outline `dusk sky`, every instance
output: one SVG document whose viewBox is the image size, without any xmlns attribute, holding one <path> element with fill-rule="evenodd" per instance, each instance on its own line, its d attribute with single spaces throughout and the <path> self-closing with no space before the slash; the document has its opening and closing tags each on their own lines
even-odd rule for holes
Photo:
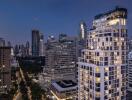
<svg viewBox="0 0 132 100">
<path fill-rule="evenodd" d="M 88 30 L 92 24 L 92 19 L 93 21 L 94 16 L 100 13 L 105 12 L 112 9 L 117 5 L 128 9 L 128 30 L 129 36 L 132 35 L 132 0 L 0 0 L 0 37 L 7 39 L 5 40 L 9 40 L 13 43 L 23 43 L 27 41 L 27 40 L 31 41 L 31 30 L 34 29 L 38 29 L 43 33 L 45 37 L 52 34 L 56 36 L 60 33 L 65 33 L 71 35 L 77 35 L 79 32 L 79 24 L 81 20 L 85 21 L 88 26 Z"/>
</svg>

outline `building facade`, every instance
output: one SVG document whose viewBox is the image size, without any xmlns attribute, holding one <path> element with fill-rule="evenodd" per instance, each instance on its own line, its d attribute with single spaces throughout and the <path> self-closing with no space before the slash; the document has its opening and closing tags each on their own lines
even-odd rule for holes
<svg viewBox="0 0 132 100">
<path fill-rule="evenodd" d="M 128 57 L 128 91 L 132 92 L 132 52 L 129 52 Z"/>
<path fill-rule="evenodd" d="M 8 91 L 11 87 L 11 47 L 0 47 L 0 93 L 7 93 L 7 89 Z"/>
<path fill-rule="evenodd" d="M 63 80 L 61 79 L 70 80 L 75 80 L 75 76 L 76 72 L 75 74 L 76 60 L 76 45 L 74 40 L 66 40 L 62 42 L 57 41 L 47 42 L 46 51 L 46 60 L 45 71 L 43 72 L 46 72 L 52 81 L 53 80 Z"/>
<path fill-rule="evenodd" d="M 128 40 L 128 47 L 130 53 L 132 50 L 132 38 L 131 36 Z"/>
<path fill-rule="evenodd" d="M 85 40 L 87 33 L 87 27 L 86 23 L 82 21 L 80 24 L 80 32 L 79 36 L 80 40 Z"/>
<path fill-rule="evenodd" d="M 39 32 L 39 30 L 32 30 L 32 56 L 39 56 L 39 52 L 40 40 L 40 36 L 41 36 Z"/>
<path fill-rule="evenodd" d="M 82 50 L 82 54 L 80 58 L 79 57 L 78 68 L 78 94 L 79 100 L 125 100 L 126 98 L 126 77 L 127 79 L 126 72 L 126 68 L 127 62 L 126 64 L 127 56 L 127 29 L 126 25 L 127 17 L 127 9 L 118 7 L 113 10 L 95 16 L 92 29 L 88 32 L 86 49 Z"/>
<path fill-rule="evenodd" d="M 25 47 L 25 52 L 26 56 L 30 56 L 31 55 L 30 50 L 31 52 L 30 48 L 30 44 L 29 41 L 27 41 Z"/>
<path fill-rule="evenodd" d="M 39 56 L 44 56 L 44 53 L 45 51 L 44 48 L 45 50 L 44 46 L 45 48 L 44 42 L 44 38 L 42 34 L 41 34 L 40 38 L 39 47 Z"/>
</svg>

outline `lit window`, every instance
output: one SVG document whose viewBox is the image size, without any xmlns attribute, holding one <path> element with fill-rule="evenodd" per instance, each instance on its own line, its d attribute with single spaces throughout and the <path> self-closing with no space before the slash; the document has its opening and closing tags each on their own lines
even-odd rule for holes
<svg viewBox="0 0 132 100">
<path fill-rule="evenodd" d="M 99 83 L 100 82 L 100 78 L 96 78 L 96 82 Z"/>
<path fill-rule="evenodd" d="M 105 69 L 106 72 L 110 70 L 109 69 L 107 66 Z"/>
<path fill-rule="evenodd" d="M 109 23 L 109 25 L 115 25 L 119 23 L 119 19 L 113 19 L 115 20 L 110 20 Z"/>
<path fill-rule="evenodd" d="M 99 67 L 96 67 L 96 72 L 98 73 L 100 71 Z"/>
</svg>

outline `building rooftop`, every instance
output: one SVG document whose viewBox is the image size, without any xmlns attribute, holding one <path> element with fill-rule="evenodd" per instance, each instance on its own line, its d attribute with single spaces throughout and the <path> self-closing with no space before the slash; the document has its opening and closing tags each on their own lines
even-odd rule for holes
<svg viewBox="0 0 132 100">
<path fill-rule="evenodd" d="M 113 10 L 111 10 L 104 13 L 99 14 L 94 17 L 94 19 L 99 19 L 112 13 L 119 11 L 123 11 L 127 13 L 127 9 L 125 8 L 117 7 Z"/>
<path fill-rule="evenodd" d="M 71 80 L 62 80 L 60 81 L 54 81 L 52 82 L 52 86 L 54 86 L 57 90 L 61 92 L 64 91 L 75 89 L 77 89 L 77 83 L 76 83 Z"/>
</svg>

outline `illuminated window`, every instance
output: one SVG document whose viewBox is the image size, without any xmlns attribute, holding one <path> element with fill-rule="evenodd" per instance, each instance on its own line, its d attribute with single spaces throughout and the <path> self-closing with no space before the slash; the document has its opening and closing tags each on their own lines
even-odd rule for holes
<svg viewBox="0 0 132 100">
<path fill-rule="evenodd" d="M 96 67 L 96 72 L 98 73 L 100 71 L 99 67 Z"/>
<path fill-rule="evenodd" d="M 100 82 L 100 78 L 96 78 L 96 82 L 99 83 Z"/>
<path fill-rule="evenodd" d="M 119 19 L 113 19 L 115 20 L 110 20 L 109 23 L 109 25 L 115 25 L 119 23 Z"/>
<path fill-rule="evenodd" d="M 107 66 L 105 69 L 106 72 L 110 70 L 109 69 Z"/>
</svg>

